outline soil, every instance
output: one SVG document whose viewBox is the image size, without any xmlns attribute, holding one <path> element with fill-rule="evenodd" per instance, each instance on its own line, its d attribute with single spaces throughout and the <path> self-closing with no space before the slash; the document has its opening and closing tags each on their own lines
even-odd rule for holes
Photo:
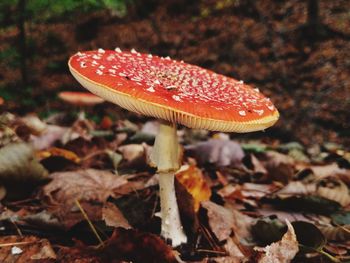
<svg viewBox="0 0 350 263">
<path fill-rule="evenodd" d="M 51 111 L 66 108 L 56 98 L 57 91 L 81 89 L 68 71 L 66 64 L 70 55 L 80 50 L 94 49 L 98 48 L 113 49 L 118 46 L 122 49 L 134 48 L 139 51 L 170 57 L 207 68 L 238 79 L 257 87 L 275 103 L 281 114 L 279 123 L 264 134 L 285 141 L 296 140 L 308 145 L 328 141 L 349 145 L 350 141 L 350 41 L 350 1 L 345 0 L 329 1 L 325 0 L 319 1 L 321 25 L 307 25 L 307 1 L 276 1 L 272 0 L 256 1 L 180 1 L 170 0 L 165 3 L 155 0 L 136 1 L 129 9 L 128 15 L 124 18 L 115 17 L 107 11 L 88 14 L 75 14 L 64 19 L 58 19 L 43 23 L 27 22 L 28 43 L 28 69 L 31 89 L 28 91 L 18 84 L 20 78 L 19 69 L 12 66 L 4 59 L 0 63 L 0 85 L 8 91 L 7 104 L 1 109 L 24 113 L 30 111 Z M 3 51 L 12 46 L 16 46 L 18 33 L 15 28 L 8 28 L 0 33 L 0 50 Z M 20 97 L 21 103 L 13 96 L 18 90 L 20 94 L 29 94 L 32 100 Z"/>
</svg>

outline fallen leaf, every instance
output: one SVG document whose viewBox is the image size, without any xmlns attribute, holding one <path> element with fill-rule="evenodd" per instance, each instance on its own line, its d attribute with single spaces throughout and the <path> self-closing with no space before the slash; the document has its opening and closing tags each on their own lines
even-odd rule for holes
<svg viewBox="0 0 350 263">
<path fill-rule="evenodd" d="M 121 227 L 127 229 L 132 228 L 127 220 L 119 209 L 119 208 L 109 202 L 107 202 L 102 209 L 102 218 L 105 222 L 107 226 L 108 226 L 117 227 L 115 228 Z"/>
<path fill-rule="evenodd" d="M 350 169 L 340 168 L 337 163 L 330 163 L 332 164 L 322 165 L 313 165 L 311 166 L 303 164 L 298 164 L 297 169 L 299 170 L 306 169 L 304 168 L 310 169 L 313 173 L 316 179 L 320 180 L 321 179 L 329 177 L 337 177 L 342 180 L 345 184 L 350 185 Z"/>
<path fill-rule="evenodd" d="M 70 207 L 74 204 L 75 200 L 84 201 L 94 201 L 105 202 L 109 196 L 116 197 L 118 188 L 119 188 L 127 183 L 127 180 L 122 177 L 114 175 L 112 172 L 91 169 L 83 170 L 64 172 L 57 172 L 50 175 L 52 181 L 43 188 L 43 193 L 46 198 L 48 198 L 51 204 L 59 204 L 62 206 Z"/>
<path fill-rule="evenodd" d="M 297 195 L 308 195 L 315 194 L 316 190 L 316 184 L 314 183 L 308 183 L 306 184 L 300 181 L 291 181 L 293 182 L 289 182 L 287 185 L 277 192 L 276 193 L 278 196 L 283 197 Z"/>
<path fill-rule="evenodd" d="M 320 230 L 327 239 L 328 240 L 338 241 L 342 242 L 347 241 L 350 239 L 350 225 L 339 226 L 335 226 L 329 225 L 327 226 L 322 225 L 318 226 Z"/>
<path fill-rule="evenodd" d="M 185 149 L 189 151 L 193 151 L 194 155 L 198 162 L 198 163 L 202 165 L 206 163 L 214 164 L 218 166 L 237 166 L 241 165 L 242 160 L 244 156 L 244 153 L 241 147 L 237 142 L 229 140 L 215 139 L 210 139 L 210 140 L 203 142 L 198 143 L 195 145 L 186 146 Z"/>
<path fill-rule="evenodd" d="M 222 206 L 216 204 L 210 201 L 205 201 L 201 203 L 202 207 L 207 210 L 208 222 L 211 229 L 219 241 L 223 241 L 230 238 L 232 231 L 241 243 L 250 239 L 250 229 L 253 219 L 245 215 L 234 209 L 229 209 Z"/>
<path fill-rule="evenodd" d="M 260 218 L 251 228 L 254 238 L 258 241 L 260 245 L 268 245 L 274 242 L 280 241 L 285 232 L 285 224 L 280 221 L 279 219 L 274 216 L 270 216 L 268 217 Z"/>
<path fill-rule="evenodd" d="M 51 157 L 61 157 L 65 158 L 65 159 L 75 163 L 78 164 L 80 163 L 80 158 L 73 152 L 65 149 L 54 147 L 52 147 L 46 150 L 42 150 L 36 153 L 37 158 L 41 159 L 39 160 L 45 159 Z"/>
<path fill-rule="evenodd" d="M 347 206 L 350 202 L 350 198 L 349 189 L 340 179 L 336 178 L 329 177 L 323 179 L 318 182 L 316 189 L 316 194 L 322 197 L 335 201 L 339 203 L 343 206 Z"/>
<path fill-rule="evenodd" d="M 260 142 L 252 142 L 248 143 L 242 143 L 241 146 L 244 150 L 244 151 L 254 153 L 262 153 L 267 151 L 268 150 L 268 146 L 267 145 Z"/>
<path fill-rule="evenodd" d="M 311 195 L 305 195 L 301 196 L 292 196 L 285 198 L 280 198 L 272 199 L 273 203 L 277 205 L 283 209 L 286 209 L 301 212 L 301 211 L 309 213 L 324 214 L 331 214 L 339 211 L 341 207 L 339 203 L 334 201 L 317 196 Z"/>
<path fill-rule="evenodd" d="M 38 118 L 38 116 L 31 114 L 28 115 L 20 119 L 26 126 L 30 128 L 31 132 L 36 135 L 40 135 L 47 127 L 47 124 L 42 121 Z"/>
<path fill-rule="evenodd" d="M 235 199 L 251 204 L 250 200 L 259 200 L 264 197 L 271 194 L 272 193 L 279 189 L 280 187 L 279 185 L 274 183 L 270 184 L 259 184 L 249 183 L 245 183 L 241 185 L 233 185 L 231 184 L 224 187 L 218 191 L 218 194 L 225 198 L 230 199 Z"/>
<path fill-rule="evenodd" d="M 194 205 L 195 211 L 199 211 L 200 204 L 202 201 L 206 201 L 210 199 L 211 194 L 211 190 L 206 181 L 200 169 L 194 165 L 183 165 L 180 169 L 176 174 L 177 179 L 186 189 L 190 193 L 194 199 Z"/>
<path fill-rule="evenodd" d="M 233 262 L 235 260 L 241 260 L 236 262 L 242 262 L 243 259 L 247 258 L 247 255 L 244 254 L 239 246 L 235 243 L 233 238 L 229 238 L 224 246 L 225 251 L 227 252 Z"/>
<path fill-rule="evenodd" d="M 105 151 L 108 156 L 110 159 L 113 165 L 114 170 L 117 174 L 117 170 L 119 165 L 123 158 L 121 154 L 115 152 L 110 150 L 107 150 Z"/>
<path fill-rule="evenodd" d="M 261 177 L 267 174 L 268 172 L 264 166 L 254 154 L 250 154 L 243 160 L 245 160 L 245 164 L 249 169 L 253 171 L 255 175 L 260 175 L 260 177 Z"/>
<path fill-rule="evenodd" d="M 333 214 L 331 215 L 332 221 L 334 224 L 341 225 L 350 225 L 350 211 L 345 211 L 347 212 L 342 212 Z"/>
<path fill-rule="evenodd" d="M 62 144 L 66 144 L 71 141 L 81 138 L 87 141 L 90 141 L 92 137 L 91 133 L 94 129 L 94 124 L 90 121 L 86 119 L 82 119 L 78 118 L 72 125 L 64 134 L 61 139 Z"/>
<path fill-rule="evenodd" d="M 42 262 L 46 260 L 56 260 L 56 255 L 49 242 L 47 239 L 40 239 L 36 237 L 32 236 L 27 236 L 23 237 L 17 236 L 4 236 L 0 238 L 0 242 L 1 246 L 0 253 L 0 262 L 14 262 L 18 263 L 35 262 L 39 261 Z"/>
<path fill-rule="evenodd" d="M 263 164 L 267 170 L 269 175 L 270 175 L 271 180 L 275 180 L 283 183 L 286 184 L 293 178 L 294 174 L 294 160 L 290 157 L 286 155 L 273 151 L 268 151 L 263 154 L 262 160 L 261 158 L 260 160 Z"/>
<path fill-rule="evenodd" d="M 46 129 L 39 135 L 38 136 L 32 135 L 31 134 L 30 140 L 35 150 L 41 150 L 46 149 L 50 147 L 57 141 L 61 140 L 65 133 L 67 132 L 68 128 L 54 125 L 48 125 Z"/>
<path fill-rule="evenodd" d="M 41 180 L 47 177 L 47 173 L 46 169 L 42 166 L 34 156 L 34 152 L 33 148 L 29 145 L 25 143 L 11 143 L 0 149 L 0 179 L 2 182 L 17 181 L 21 182 L 30 181 L 36 181 Z"/>
<path fill-rule="evenodd" d="M 286 263 L 291 262 L 299 250 L 298 243 L 295 232 L 292 225 L 287 221 L 286 221 L 288 228 L 287 232 L 283 236 L 281 240 L 263 248 L 253 248 L 260 253 L 260 258 L 256 261 L 259 263 Z"/>
<path fill-rule="evenodd" d="M 105 246 L 98 251 L 98 254 L 101 258 L 103 262 L 110 262 L 112 259 L 117 260 L 121 260 L 130 262 L 153 262 L 172 263 L 178 262 L 172 249 L 168 246 L 165 243 L 161 238 L 153 234 L 140 232 L 140 231 L 131 229 L 125 230 L 127 229 L 118 228 L 114 232 L 111 238 L 107 242 Z"/>
<path fill-rule="evenodd" d="M 119 147 L 118 149 L 121 153 L 126 161 L 131 162 L 139 158 L 144 157 L 145 157 L 145 149 L 143 145 L 141 144 L 127 144 L 129 145 L 124 145 Z"/>
<path fill-rule="evenodd" d="M 318 228 L 313 224 L 308 222 L 300 221 L 294 221 L 292 224 L 294 228 L 297 238 L 298 242 L 302 245 L 304 250 L 308 250 L 311 249 L 310 251 L 316 250 L 320 250 L 324 247 L 326 243 L 326 239 L 322 233 L 319 228 Z"/>
</svg>

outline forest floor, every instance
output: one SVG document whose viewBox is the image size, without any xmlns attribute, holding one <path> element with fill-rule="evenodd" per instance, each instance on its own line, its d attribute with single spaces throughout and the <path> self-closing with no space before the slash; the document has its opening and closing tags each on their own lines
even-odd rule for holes
<svg viewBox="0 0 350 263">
<path fill-rule="evenodd" d="M 163 262 L 189 261 L 196 262 L 271 262 L 271 257 L 286 261 L 294 257 L 293 262 L 345 262 L 350 260 L 350 206 L 349 188 L 350 184 L 350 124 L 349 120 L 350 104 L 350 28 L 349 1 L 320 1 L 321 25 L 316 33 L 306 25 L 306 1 L 241 1 L 185 1 L 157 5 L 153 0 L 132 6 L 126 19 L 113 17 L 106 11 L 42 23 L 27 23 L 29 85 L 25 88 L 19 85 L 20 74 L 15 52 L 18 31 L 12 28 L 2 30 L 0 36 L 0 95 L 5 101 L 0 114 L 0 197 L 2 201 L 0 219 L 0 262 L 26 262 L 37 259 L 46 262 Z M 146 157 L 153 143 L 157 124 L 150 119 L 127 112 L 107 103 L 86 110 L 87 118 L 83 121 L 76 118 L 76 110 L 57 99 L 58 91 L 81 89 L 67 69 L 68 57 L 78 51 L 101 48 L 113 50 L 116 46 L 173 58 L 201 66 L 238 79 L 257 87 L 272 100 L 281 113 L 280 121 L 266 132 L 247 135 L 227 135 L 179 128 L 179 137 L 184 149 L 184 170 L 177 174 L 177 190 L 182 219 L 190 242 L 174 250 L 160 238 L 158 180 L 154 170 L 148 166 Z M 37 112 L 40 118 L 25 114 Z"/>
</svg>

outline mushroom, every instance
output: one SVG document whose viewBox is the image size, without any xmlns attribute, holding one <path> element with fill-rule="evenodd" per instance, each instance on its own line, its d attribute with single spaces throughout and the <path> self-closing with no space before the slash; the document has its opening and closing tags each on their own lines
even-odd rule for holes
<svg viewBox="0 0 350 263">
<path fill-rule="evenodd" d="M 174 247 L 187 242 L 187 238 L 182 227 L 174 187 L 174 173 L 181 167 L 182 150 L 178 141 L 176 130 L 177 123 L 193 128 L 227 132 L 248 132 L 262 130 L 273 125 L 278 119 L 279 113 L 270 100 L 266 98 L 257 90 L 239 81 L 190 64 L 161 57 L 138 53 L 134 50 L 123 52 L 118 48 L 114 51 L 100 49 L 96 51 L 79 52 L 71 57 L 69 61 L 69 67 L 72 74 L 82 85 L 93 93 L 113 103 L 133 112 L 155 117 L 162 120 L 150 158 L 152 164 L 157 167 L 157 172 L 159 176 L 161 213 L 161 235 L 166 239 L 170 239 Z"/>
<path fill-rule="evenodd" d="M 64 91 L 63 91 L 58 94 L 58 96 L 60 99 L 73 105 L 79 106 L 80 110 L 79 114 L 78 115 L 78 119 L 85 119 L 85 113 L 82 109 L 82 107 L 87 106 L 93 106 L 97 104 L 103 103 L 105 100 L 102 98 L 91 93 L 87 92 Z"/>
<path fill-rule="evenodd" d="M 4 100 L 1 96 L 0 99 L 0 106 L 4 104 Z"/>
</svg>

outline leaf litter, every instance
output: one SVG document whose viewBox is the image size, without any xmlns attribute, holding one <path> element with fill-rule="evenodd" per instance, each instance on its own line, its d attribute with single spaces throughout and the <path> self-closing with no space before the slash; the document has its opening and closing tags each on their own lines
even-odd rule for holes
<svg viewBox="0 0 350 263">
<path fill-rule="evenodd" d="M 153 121 L 142 123 L 133 123 L 129 121 L 113 123 L 110 119 L 100 126 L 88 119 L 86 123 L 74 122 L 72 127 L 49 124 L 33 115 L 24 118 L 3 114 L 1 128 L 0 183 L 3 190 L 0 223 L 1 242 L 0 257 L 17 262 L 27 259 L 67 262 L 78 260 L 82 262 L 206 262 L 334 262 L 342 262 L 350 258 L 349 229 L 349 200 L 350 170 L 345 166 L 332 159 L 327 160 L 319 156 L 346 156 L 347 148 L 318 147 L 319 151 L 309 150 L 297 143 L 282 144 L 275 142 L 270 145 L 255 141 L 233 141 L 223 133 L 210 138 L 208 133 L 183 129 L 179 130 L 178 135 L 185 148 L 184 164 L 177 174 L 177 194 L 184 227 L 189 237 L 189 243 L 173 249 L 159 236 L 160 229 L 158 189 L 158 179 L 153 168 L 148 165 L 147 160 L 158 124 Z M 100 247 L 87 221 L 94 226 L 103 243 Z M 106 137 L 97 131 L 101 126 L 112 130 Z M 24 185 L 27 191 L 24 196 L 20 186 Z M 76 206 L 78 200 L 82 210 Z M 202 136 L 193 137 L 196 132 Z"/>
</svg>

